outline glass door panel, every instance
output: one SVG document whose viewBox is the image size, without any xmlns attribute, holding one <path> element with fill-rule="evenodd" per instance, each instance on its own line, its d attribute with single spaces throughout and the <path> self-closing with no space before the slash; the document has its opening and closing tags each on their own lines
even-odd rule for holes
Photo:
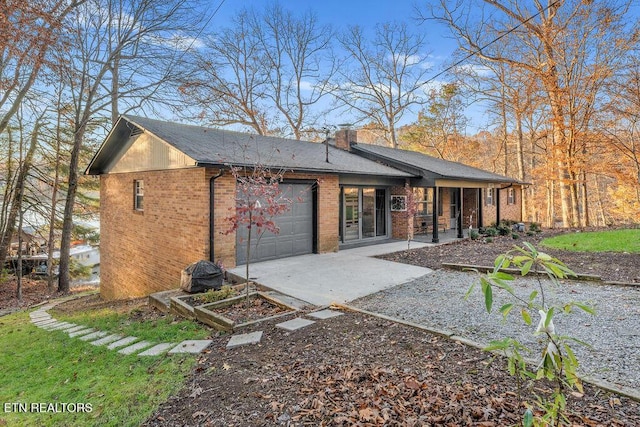
<svg viewBox="0 0 640 427">
<path fill-rule="evenodd" d="M 363 188 L 362 191 L 362 238 L 375 237 L 375 204 L 376 200 L 375 195 L 375 188 Z"/>
<path fill-rule="evenodd" d="M 344 240 L 347 241 L 359 239 L 359 229 L 360 225 L 359 216 L 359 188 L 344 188 Z"/>
<path fill-rule="evenodd" d="M 376 236 L 386 236 L 386 191 L 383 189 L 375 189 L 376 197 Z"/>
</svg>

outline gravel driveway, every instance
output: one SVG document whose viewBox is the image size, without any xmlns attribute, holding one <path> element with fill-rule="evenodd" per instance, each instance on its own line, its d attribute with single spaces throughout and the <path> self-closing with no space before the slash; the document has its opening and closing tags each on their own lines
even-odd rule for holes
<svg viewBox="0 0 640 427">
<path fill-rule="evenodd" d="M 478 276 L 474 273 L 440 270 L 402 285 L 350 302 L 355 307 L 416 323 L 429 327 L 447 331 L 482 344 L 510 336 L 536 350 L 542 348 L 533 333 L 539 319 L 538 313 L 532 314 L 533 325 L 529 327 L 523 324 L 519 311 L 514 310 L 505 323 L 497 310 L 503 303 L 512 302 L 504 291 L 494 291 L 494 313 L 488 314 L 485 309 L 483 297 L 478 285 L 467 301 L 463 298 L 472 283 L 479 283 Z M 576 343 L 572 347 L 580 363 L 579 371 L 584 375 L 640 390 L 640 288 L 622 287 L 585 282 L 565 281 L 558 287 L 553 287 L 547 295 L 548 301 L 558 304 L 570 301 L 589 302 L 596 310 L 596 315 L 592 316 L 578 309 L 569 315 L 557 312 L 554 321 L 557 334 L 571 336 L 587 343 L 592 347 L 586 347 Z M 514 285 L 518 293 L 527 296 L 538 285 L 535 278 L 518 278 Z"/>
</svg>

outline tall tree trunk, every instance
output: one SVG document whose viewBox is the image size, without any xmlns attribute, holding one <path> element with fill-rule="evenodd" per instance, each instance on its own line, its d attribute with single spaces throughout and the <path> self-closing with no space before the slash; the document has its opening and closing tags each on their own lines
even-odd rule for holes
<svg viewBox="0 0 640 427">
<path fill-rule="evenodd" d="M 10 245 L 15 229 L 19 214 L 22 208 L 22 201 L 24 194 L 24 190 L 29 172 L 32 165 L 33 157 L 36 149 L 40 131 L 42 124 L 39 118 L 36 122 L 30 140 L 30 144 L 24 159 L 19 167 L 15 185 L 15 189 L 8 214 L 5 228 L 0 239 L 0 260 L 5 260 L 8 254 Z"/>
<path fill-rule="evenodd" d="M 581 192 L 581 197 L 582 205 L 581 203 L 582 213 L 582 227 L 588 227 L 591 225 L 589 209 L 590 203 L 589 205 L 588 192 L 588 175 L 584 169 L 582 172 L 582 185 L 580 186 Z"/>
<path fill-rule="evenodd" d="M 70 289 L 70 274 L 69 270 L 70 264 L 70 255 L 71 237 L 73 226 L 73 215 L 79 177 L 78 174 L 78 168 L 80 152 L 84 138 L 90 103 L 88 101 L 85 113 L 77 125 L 74 134 L 74 141 L 69 164 L 69 172 L 67 193 L 63 218 L 59 266 L 58 288 L 58 292 L 68 293 Z"/>
<path fill-rule="evenodd" d="M 58 109 L 56 131 L 55 163 L 54 164 L 54 179 L 52 184 L 51 205 L 51 209 L 49 219 L 49 231 L 47 245 L 47 288 L 50 293 L 54 291 L 55 283 L 55 274 L 53 254 L 55 247 L 55 234 L 57 211 L 58 197 L 58 193 L 60 182 L 60 175 L 59 171 L 61 162 L 61 143 L 62 135 L 61 128 L 62 124 L 60 111 Z M 60 96 L 59 98 L 59 106 L 60 104 Z"/>
</svg>

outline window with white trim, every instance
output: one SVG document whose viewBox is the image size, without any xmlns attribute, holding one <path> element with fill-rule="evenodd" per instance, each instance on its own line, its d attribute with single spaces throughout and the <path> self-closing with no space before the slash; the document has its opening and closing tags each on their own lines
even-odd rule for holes
<svg viewBox="0 0 640 427">
<path fill-rule="evenodd" d="M 508 191 L 507 201 L 509 205 L 512 205 L 516 203 L 516 199 L 515 190 L 514 188 L 509 188 Z"/>
<path fill-rule="evenodd" d="M 494 205 L 494 190 L 493 188 L 489 188 L 485 190 L 487 191 L 486 192 L 485 205 Z"/>
<path fill-rule="evenodd" d="M 138 211 L 143 211 L 144 191 L 144 184 L 143 180 L 134 180 L 134 209 Z"/>
</svg>

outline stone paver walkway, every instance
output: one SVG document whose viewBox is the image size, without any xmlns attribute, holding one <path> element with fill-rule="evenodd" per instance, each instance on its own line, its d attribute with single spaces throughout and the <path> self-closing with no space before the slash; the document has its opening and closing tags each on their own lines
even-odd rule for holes
<svg viewBox="0 0 640 427">
<path fill-rule="evenodd" d="M 50 331 L 58 330 L 67 333 L 70 337 L 85 341 L 95 346 L 106 346 L 107 349 L 116 351 L 121 354 L 126 355 L 136 354 L 141 357 L 160 356 L 167 354 L 198 354 L 206 350 L 213 340 L 186 340 L 179 343 L 155 343 L 148 341 L 141 341 L 136 337 L 119 335 L 67 322 L 61 322 L 55 319 L 47 312 L 57 304 L 53 303 L 44 305 L 29 314 L 32 324 L 39 328 Z M 254 345 L 260 343 L 264 331 L 257 331 L 249 333 L 232 335 L 225 348 L 230 349 L 245 345 Z M 316 323 L 316 321 L 300 317 L 276 324 L 276 327 L 291 332 Z M 339 311 L 324 309 L 315 312 L 307 313 L 306 316 L 318 320 L 322 320 L 342 315 Z"/>
<path fill-rule="evenodd" d="M 53 303 L 45 305 L 30 313 L 31 322 L 37 327 L 49 331 L 57 330 L 67 333 L 70 338 L 77 338 L 96 346 L 105 346 L 110 350 L 115 350 L 124 355 L 137 354 L 141 356 L 159 356 L 165 354 L 189 353 L 194 354 L 203 352 L 211 344 L 212 340 L 186 340 L 180 343 L 157 343 L 142 341 L 135 337 L 126 337 L 67 322 L 58 321 L 47 312 L 57 304 Z"/>
</svg>

